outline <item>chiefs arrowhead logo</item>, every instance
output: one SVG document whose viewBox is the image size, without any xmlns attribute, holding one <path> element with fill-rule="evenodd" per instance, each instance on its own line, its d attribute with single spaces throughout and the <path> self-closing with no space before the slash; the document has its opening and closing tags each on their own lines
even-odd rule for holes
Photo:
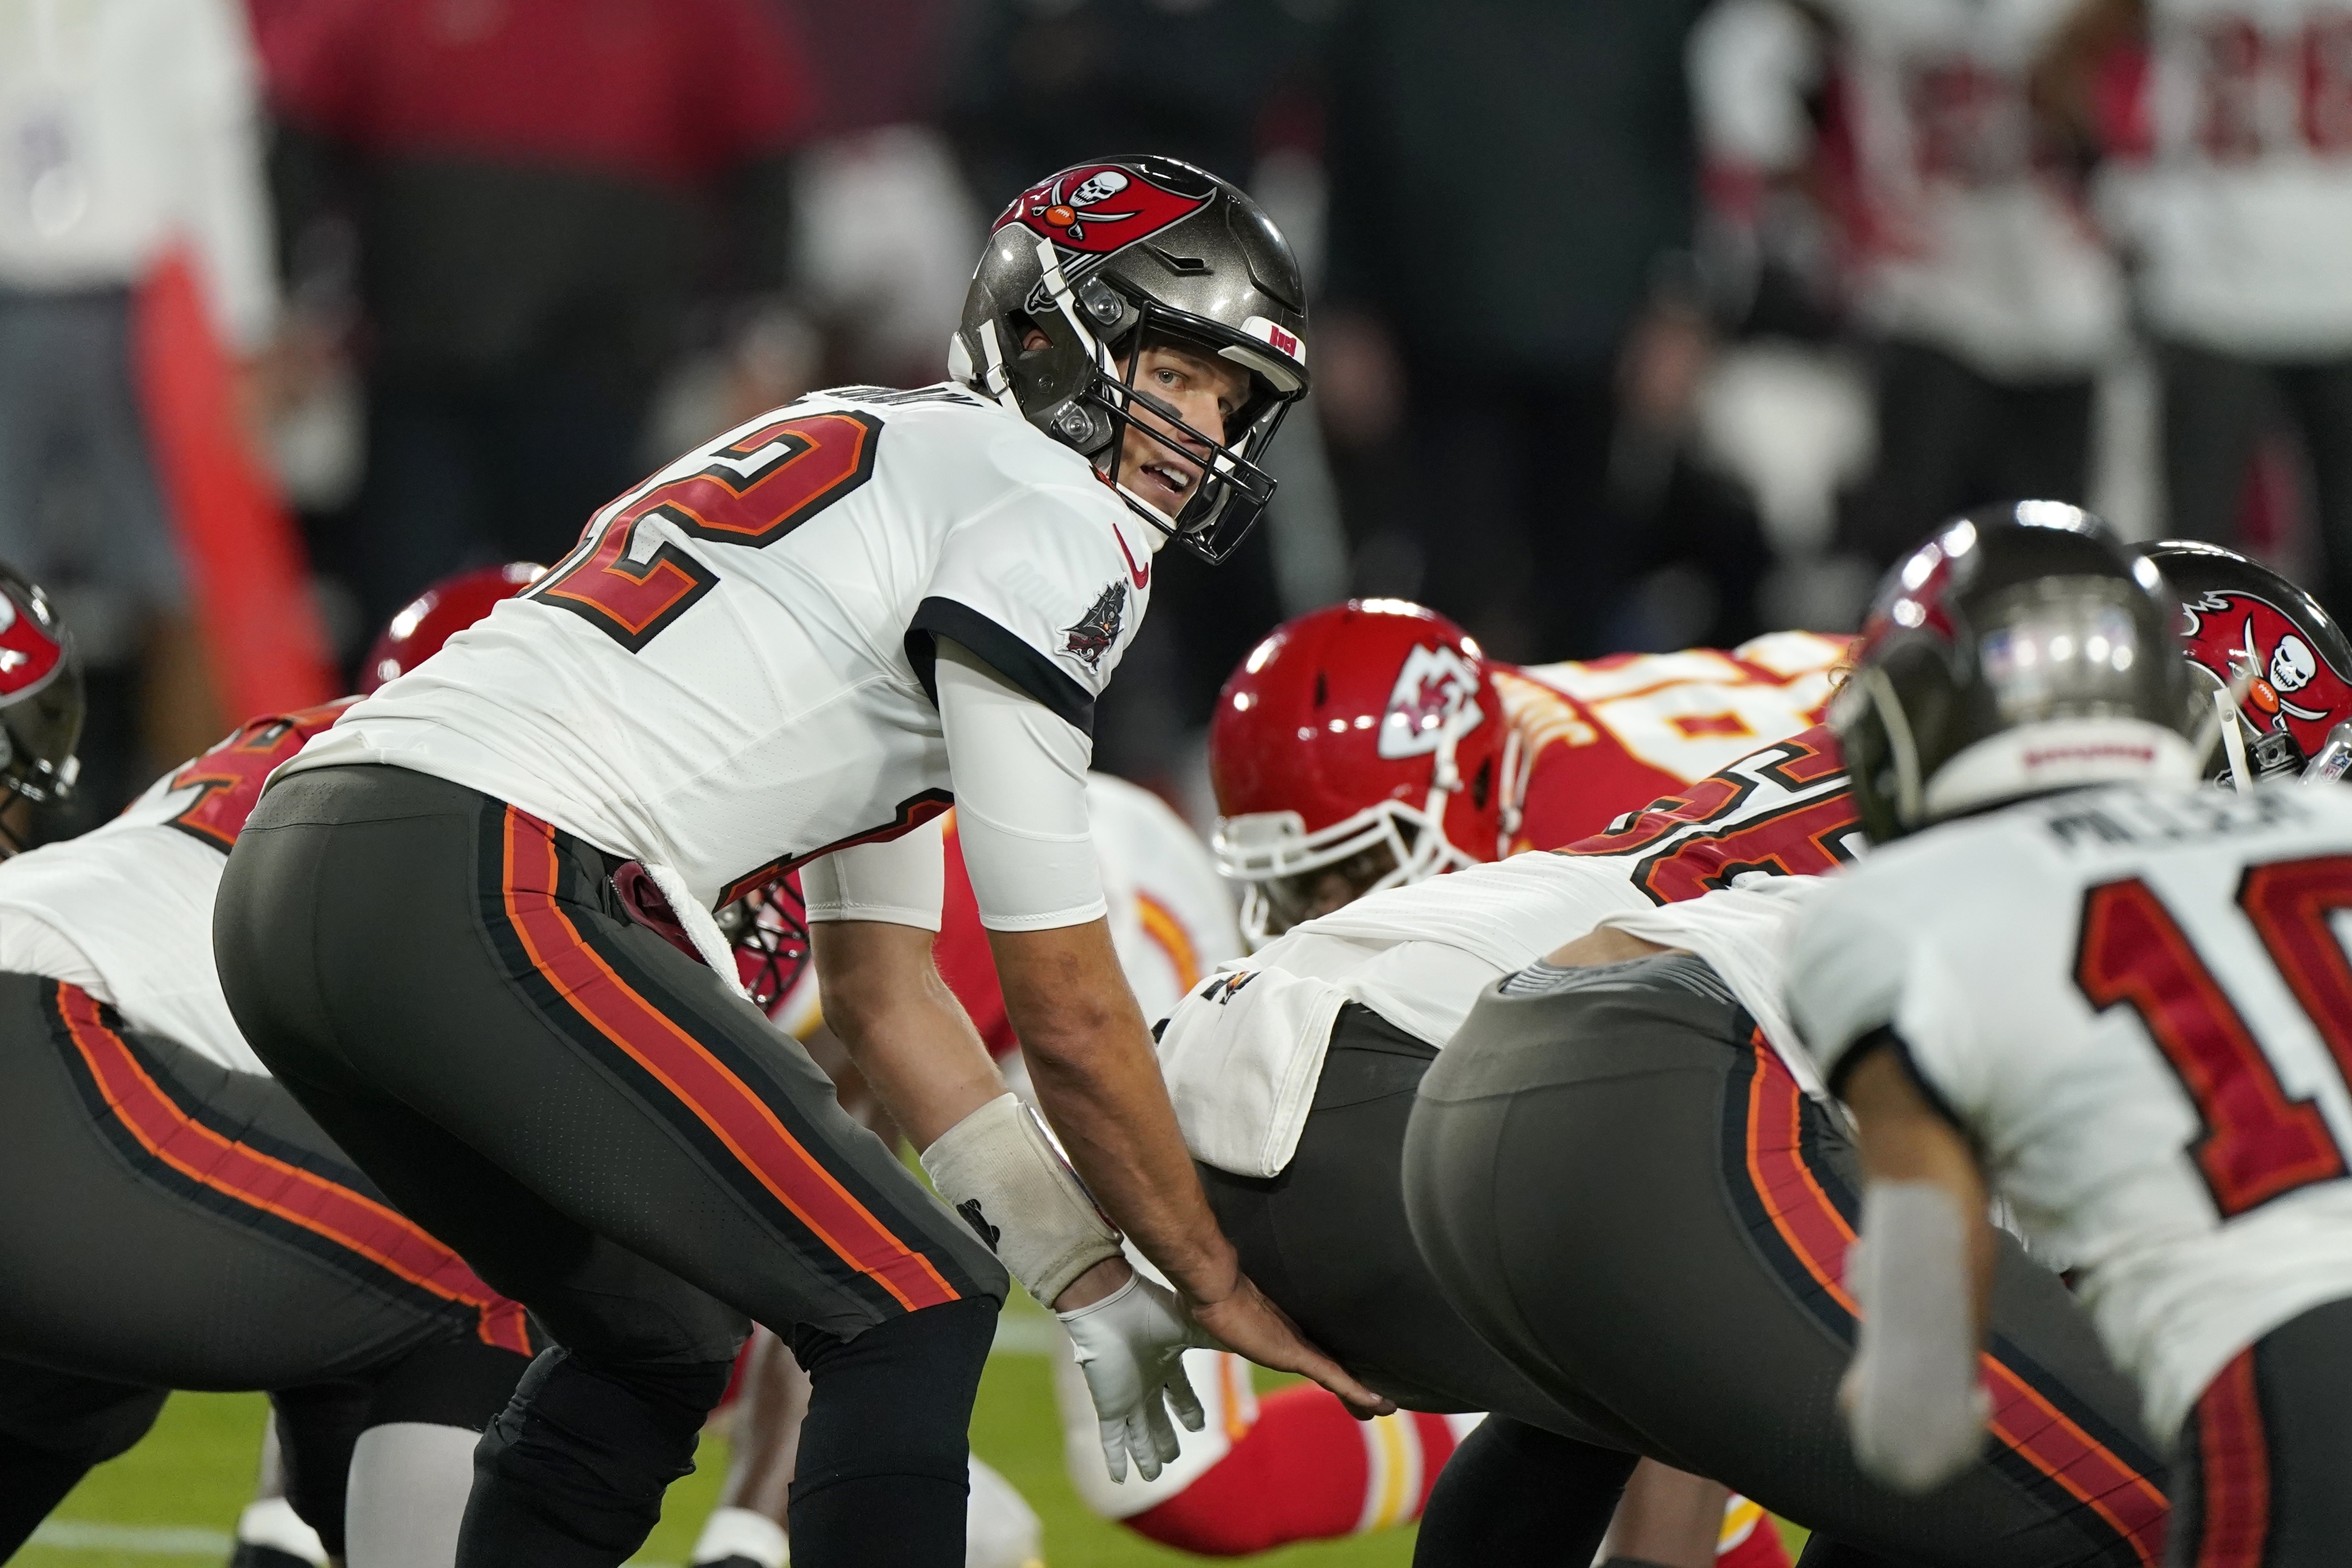
<svg viewBox="0 0 2352 1568">
<path fill-rule="evenodd" d="M 1390 760 L 1435 753 L 1445 739 L 1455 738 L 1475 727 L 1484 716 L 1476 699 L 1479 684 L 1477 669 L 1462 653 L 1450 645 L 1413 646 L 1401 667 L 1378 730 L 1377 754 Z"/>
<path fill-rule="evenodd" d="M 1091 670 L 1098 668 L 1101 659 L 1116 645 L 1122 628 L 1128 591 L 1125 582 L 1116 578 L 1108 584 L 1084 615 L 1075 624 L 1064 629 L 1066 639 L 1064 652 L 1076 656 Z"/>
</svg>

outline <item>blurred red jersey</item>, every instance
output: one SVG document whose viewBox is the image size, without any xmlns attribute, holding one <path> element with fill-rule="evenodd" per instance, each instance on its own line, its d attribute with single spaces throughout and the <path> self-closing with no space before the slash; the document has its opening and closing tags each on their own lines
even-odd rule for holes
<svg viewBox="0 0 2352 1568">
<path fill-rule="evenodd" d="M 1604 831 L 1613 821 L 1684 790 L 1744 756 L 1819 724 L 1846 640 L 1799 631 L 1764 635 L 1728 652 L 1699 649 L 1494 670 L 1493 685 L 1520 740 L 1520 815 L 1509 852 L 1558 848 Z"/>
</svg>

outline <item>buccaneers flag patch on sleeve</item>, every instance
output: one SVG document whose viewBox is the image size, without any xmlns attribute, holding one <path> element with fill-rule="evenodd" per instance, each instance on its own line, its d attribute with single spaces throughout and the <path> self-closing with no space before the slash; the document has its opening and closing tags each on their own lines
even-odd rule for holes
<svg viewBox="0 0 2352 1568">
<path fill-rule="evenodd" d="M 1074 624 L 1065 629 L 1065 652 L 1078 657 L 1091 670 L 1098 668 L 1102 657 L 1116 645 L 1122 628 L 1127 599 L 1127 584 L 1116 578 L 1107 585 L 1083 616 Z"/>
</svg>

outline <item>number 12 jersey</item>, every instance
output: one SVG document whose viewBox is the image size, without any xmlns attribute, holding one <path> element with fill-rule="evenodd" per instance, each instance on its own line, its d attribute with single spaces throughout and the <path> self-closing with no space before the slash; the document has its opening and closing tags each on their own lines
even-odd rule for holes
<svg viewBox="0 0 2352 1568">
<path fill-rule="evenodd" d="M 755 420 L 664 468 L 597 514 L 575 549 L 529 591 L 362 703 L 287 770 L 359 761 L 403 766 L 483 791 L 615 854 L 639 859 L 708 909 L 776 871 L 847 843 L 889 837 L 946 809 L 953 787 L 932 685 L 937 638 L 950 638 L 1081 731 L 1146 611 L 1156 535 L 1081 457 L 995 405 L 945 385 L 907 393 L 864 388 L 814 395 Z"/>
<path fill-rule="evenodd" d="M 2352 916 L 2352 789 L 2289 784 L 2243 795 L 2137 785 L 2075 791 L 1942 828 L 1874 852 L 1822 894 L 1795 939 L 1790 980 L 1796 1026 L 1832 1082 L 1854 1044 L 1885 1027 L 1900 1040 L 1919 1083 L 1977 1144 L 1990 1177 L 2034 1242 L 2078 1269 L 2080 1291 L 2112 1354 L 2141 1383 L 2150 1427 L 2168 1437 L 2211 1377 L 2241 1349 L 2304 1310 L 2352 1293 L 2352 969 L 2338 921 Z"/>
</svg>

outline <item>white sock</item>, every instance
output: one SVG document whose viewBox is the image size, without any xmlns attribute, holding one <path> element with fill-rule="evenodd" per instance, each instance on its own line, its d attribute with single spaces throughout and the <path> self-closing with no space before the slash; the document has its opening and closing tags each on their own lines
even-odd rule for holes
<svg viewBox="0 0 2352 1568">
<path fill-rule="evenodd" d="M 316 1531 L 301 1520 L 287 1499 L 280 1497 L 257 1500 L 247 1505 L 238 1518 L 236 1541 L 296 1555 L 314 1564 L 325 1564 L 327 1554 Z"/>
<path fill-rule="evenodd" d="M 480 1435 L 464 1427 L 424 1423 L 394 1423 L 373 1427 L 361 1434 L 353 1451 L 346 1505 L 346 1561 L 349 1568 L 453 1568 L 458 1532 L 474 1477 L 473 1456 Z"/>
<path fill-rule="evenodd" d="M 691 1561 L 698 1564 L 718 1563 L 730 1557 L 747 1558 L 765 1568 L 785 1568 L 791 1559 L 785 1529 L 759 1512 L 737 1507 L 719 1507 L 710 1514 L 692 1552 Z"/>
<path fill-rule="evenodd" d="M 975 1456 L 969 1462 L 971 1490 L 968 1509 L 966 1568 L 1039 1568 L 1042 1551 L 1042 1527 L 1039 1519 L 1011 1482 Z"/>
</svg>

